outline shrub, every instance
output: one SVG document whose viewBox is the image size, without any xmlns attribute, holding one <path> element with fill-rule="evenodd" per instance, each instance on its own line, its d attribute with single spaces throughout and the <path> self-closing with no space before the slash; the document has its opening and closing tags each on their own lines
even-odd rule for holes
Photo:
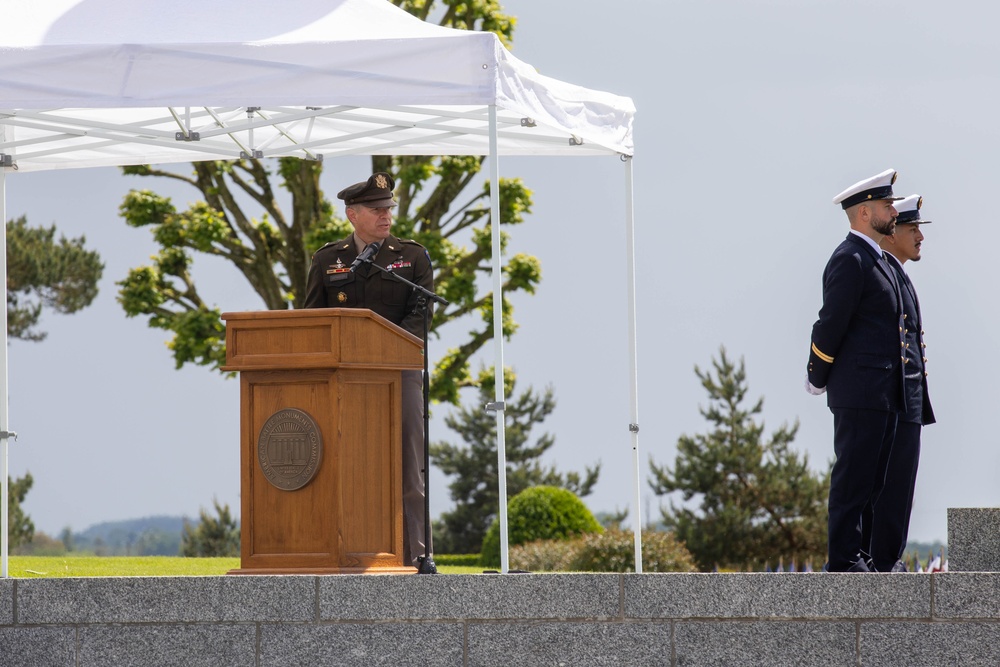
<svg viewBox="0 0 1000 667">
<path fill-rule="evenodd" d="M 509 555 L 511 569 L 525 570 L 533 572 L 561 572 L 571 570 L 570 563 L 575 556 L 580 543 L 580 537 L 569 540 L 539 540 L 511 547 Z"/>
<path fill-rule="evenodd" d="M 575 546 L 574 553 L 568 564 L 568 569 L 575 571 L 602 572 L 635 572 L 634 543 L 634 533 L 613 529 L 598 535 L 587 535 L 581 538 Z M 672 532 L 642 531 L 642 550 L 643 572 L 696 572 L 697 568 L 694 559 L 683 543 L 677 540 Z"/>
<path fill-rule="evenodd" d="M 508 501 L 508 546 L 515 546 L 542 539 L 565 539 L 588 533 L 600 533 L 603 529 L 583 502 L 574 494 L 566 489 L 548 486 L 537 486 L 526 489 Z M 498 567 L 501 561 L 499 519 L 493 522 L 484 537 L 481 562 L 486 567 Z"/>
</svg>

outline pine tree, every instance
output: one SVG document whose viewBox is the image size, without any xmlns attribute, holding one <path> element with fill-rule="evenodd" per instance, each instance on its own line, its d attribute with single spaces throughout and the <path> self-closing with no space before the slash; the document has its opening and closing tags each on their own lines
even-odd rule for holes
<svg viewBox="0 0 1000 667">
<path fill-rule="evenodd" d="M 200 523 L 195 527 L 185 520 L 181 548 L 181 555 L 187 557 L 231 557 L 240 555 L 240 527 L 231 515 L 228 504 L 221 506 L 217 500 L 212 500 L 218 517 L 212 517 L 202 508 L 200 512 Z"/>
<path fill-rule="evenodd" d="M 445 418 L 446 425 L 461 437 L 465 445 L 455 445 L 444 442 L 433 443 L 429 452 L 433 463 L 447 475 L 456 477 L 449 485 L 451 498 L 455 503 L 454 510 L 443 512 L 435 527 L 435 550 L 441 553 L 478 553 L 481 549 L 483 537 L 499 510 L 496 435 L 496 417 L 482 408 L 488 402 L 495 399 L 493 370 L 482 371 L 476 401 Z M 530 388 L 518 397 L 514 397 L 514 378 L 511 372 L 507 377 L 505 420 L 506 497 L 511 498 L 528 487 L 543 485 L 562 487 L 581 497 L 589 495 L 598 478 L 601 464 L 586 468 L 583 476 L 575 472 L 559 473 L 554 466 L 543 467 L 538 459 L 555 444 L 554 437 L 546 432 L 533 443 L 529 443 L 531 431 L 553 411 L 556 405 L 551 387 L 539 395 Z"/>
<path fill-rule="evenodd" d="M 25 514 L 21 506 L 33 484 L 33 479 L 30 473 L 26 473 L 24 477 L 12 480 L 9 476 L 7 480 L 8 498 L 8 546 L 12 548 L 30 543 L 34 537 L 35 527 L 29 516 Z"/>
<path fill-rule="evenodd" d="M 7 244 L 7 303 L 8 317 L 7 332 L 9 337 L 23 340 L 40 341 L 47 335 L 36 328 L 44 307 L 66 314 L 76 312 L 91 304 L 98 292 L 98 283 L 103 273 L 103 265 L 97 252 L 84 249 L 85 238 L 55 240 L 56 227 L 42 228 L 28 227 L 26 217 L 6 222 Z"/>
<path fill-rule="evenodd" d="M 822 561 L 826 551 L 826 500 L 829 491 L 830 473 L 816 476 L 808 468 L 808 457 L 789 448 L 798 430 L 798 421 L 791 428 L 785 424 L 764 441 L 764 424 L 754 419 L 762 411 L 763 397 L 747 408 L 744 403 L 748 392 L 744 360 L 734 366 L 723 347 L 717 360 L 712 361 L 714 373 L 694 370 L 710 397 L 709 406 L 699 411 L 714 428 L 706 434 L 679 437 L 674 470 L 651 463 L 651 485 L 657 496 L 680 491 L 685 505 L 661 508 L 663 520 L 687 546 L 702 570 L 708 571 L 715 565 L 755 569 L 768 560 Z"/>
</svg>

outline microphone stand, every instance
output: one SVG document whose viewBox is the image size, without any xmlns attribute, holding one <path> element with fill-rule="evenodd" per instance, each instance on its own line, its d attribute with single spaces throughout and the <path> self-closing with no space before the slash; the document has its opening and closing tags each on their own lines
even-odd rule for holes
<svg viewBox="0 0 1000 667">
<path fill-rule="evenodd" d="M 444 306 L 450 305 L 448 301 L 423 287 L 406 279 L 389 269 L 376 265 L 370 257 L 362 261 L 391 277 L 395 280 L 409 286 L 418 292 L 417 305 L 423 312 L 423 380 L 422 384 L 423 406 L 423 459 L 424 489 L 425 551 L 423 556 L 418 557 L 419 566 L 417 574 L 437 574 L 437 569 L 430 552 L 431 534 L 429 483 L 429 387 L 428 354 L 429 313 L 428 300 L 434 301 Z"/>
</svg>

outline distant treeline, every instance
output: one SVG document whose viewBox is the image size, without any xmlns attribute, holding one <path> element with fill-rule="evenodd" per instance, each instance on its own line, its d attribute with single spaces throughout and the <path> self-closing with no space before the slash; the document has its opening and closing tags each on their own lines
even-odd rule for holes
<svg viewBox="0 0 1000 667">
<path fill-rule="evenodd" d="M 177 556 L 180 552 L 185 517 L 156 516 L 143 518 L 99 523 L 77 533 L 68 528 L 64 529 L 57 538 L 38 531 L 30 544 L 19 547 L 11 552 L 23 554 L 44 555 L 58 555 L 69 552 L 94 554 L 100 556 L 152 556 L 156 555 Z M 197 525 L 197 520 L 186 519 Z"/>
</svg>

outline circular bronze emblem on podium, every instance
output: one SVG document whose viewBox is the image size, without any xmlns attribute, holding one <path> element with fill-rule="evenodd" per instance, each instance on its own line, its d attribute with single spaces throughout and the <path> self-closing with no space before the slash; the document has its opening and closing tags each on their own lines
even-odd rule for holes
<svg viewBox="0 0 1000 667">
<path fill-rule="evenodd" d="M 322 457 L 322 441 L 319 429 L 313 419 L 304 411 L 292 407 L 275 412 L 265 423 L 261 429 L 258 440 L 257 449 L 258 460 L 263 474 L 271 484 L 280 489 L 290 491 L 301 488 L 310 482 L 318 470 Z"/>
</svg>

